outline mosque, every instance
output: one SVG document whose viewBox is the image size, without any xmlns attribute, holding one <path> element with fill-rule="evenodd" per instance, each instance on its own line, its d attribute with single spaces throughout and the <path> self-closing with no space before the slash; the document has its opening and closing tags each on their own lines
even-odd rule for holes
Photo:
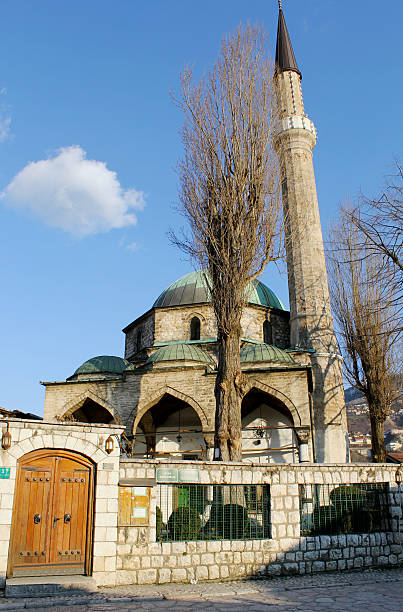
<svg viewBox="0 0 403 612">
<path fill-rule="evenodd" d="M 0 546 L 0 588 L 5 582 L 7 595 L 30 597 L 37 587 L 41 595 L 89 585 L 146 584 L 288 575 L 362 567 L 396 565 L 401 557 L 400 525 L 402 472 L 387 466 L 349 465 L 341 359 L 333 328 L 312 156 L 317 129 L 304 111 L 301 78 L 279 1 L 275 83 L 281 113 L 274 144 L 281 164 L 290 311 L 264 283 L 255 280 L 246 288 L 240 357 L 245 382 L 242 386 L 242 464 L 214 461 L 215 382 L 217 374 L 217 327 L 204 270 L 188 273 L 161 292 L 148 311 L 125 327 L 125 355 L 90 357 L 63 381 L 44 382 L 46 389 L 43 421 L 22 414 L 2 415 L 0 447 Z M 320 551 L 320 560 L 313 560 L 312 546 Z M 369 512 L 362 512 L 360 499 Z"/>
<path fill-rule="evenodd" d="M 275 144 L 282 168 L 283 205 L 286 212 L 286 245 L 290 311 L 286 310 L 276 295 L 263 282 L 255 281 L 247 287 L 247 301 L 242 318 L 241 366 L 247 382 L 242 404 L 242 437 L 243 462 L 264 463 L 332 462 L 343 463 L 347 461 L 346 424 L 340 355 L 332 324 L 323 244 L 311 150 L 316 144 L 316 128 L 304 111 L 301 78 L 282 11 L 280 9 L 277 38 L 275 80 L 280 108 L 280 124 Z M 148 311 L 124 328 L 125 340 L 125 356 L 98 356 L 89 359 L 64 381 L 43 383 L 46 387 L 44 419 L 125 425 L 126 430 L 124 451 L 134 457 L 205 460 L 214 459 L 215 382 L 217 363 L 217 329 L 204 271 L 197 271 L 183 276 L 162 292 Z"/>
</svg>

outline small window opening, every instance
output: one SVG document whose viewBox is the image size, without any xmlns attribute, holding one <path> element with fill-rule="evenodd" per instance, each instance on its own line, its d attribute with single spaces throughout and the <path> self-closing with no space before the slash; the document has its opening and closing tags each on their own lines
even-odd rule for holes
<svg viewBox="0 0 403 612">
<path fill-rule="evenodd" d="M 190 326 L 190 340 L 199 340 L 200 338 L 200 321 L 198 317 L 194 317 L 191 319 Z"/>
<path fill-rule="evenodd" d="M 273 338 L 272 325 L 269 321 L 265 320 L 263 324 L 263 335 L 264 343 L 272 345 L 273 343 Z"/>
<path fill-rule="evenodd" d="M 136 352 L 138 352 L 141 350 L 142 340 L 142 334 L 141 330 L 138 330 L 136 338 Z"/>
</svg>

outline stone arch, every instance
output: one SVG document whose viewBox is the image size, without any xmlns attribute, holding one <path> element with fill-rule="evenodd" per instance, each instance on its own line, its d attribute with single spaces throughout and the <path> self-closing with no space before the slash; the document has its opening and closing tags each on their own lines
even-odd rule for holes
<svg viewBox="0 0 403 612">
<path fill-rule="evenodd" d="M 144 434 L 147 452 L 155 450 L 156 438 L 156 429 L 151 411 L 149 409 L 143 416 L 138 423 L 138 427 L 142 432 Z"/>
<path fill-rule="evenodd" d="M 201 406 L 192 398 L 169 386 L 165 386 L 160 388 L 154 396 L 152 400 L 148 401 L 143 407 L 138 406 L 137 414 L 134 420 L 132 428 L 132 433 L 135 434 L 137 427 L 140 421 L 145 414 L 147 412 L 162 399 L 164 395 L 168 394 L 186 403 L 193 408 L 200 420 L 203 430 L 207 430 L 209 425 L 207 415 Z"/>
<path fill-rule="evenodd" d="M 244 396 L 248 393 L 254 388 L 263 392 L 275 398 L 280 402 L 288 409 L 292 416 L 294 424 L 294 426 L 301 426 L 301 418 L 299 413 L 297 409 L 291 400 L 285 395 L 281 392 L 276 389 L 265 384 L 256 379 L 249 379 L 247 384 L 246 389 Z"/>
<path fill-rule="evenodd" d="M 62 409 L 61 417 L 65 417 L 71 415 L 76 411 L 80 409 L 87 400 L 91 400 L 103 408 L 109 413 L 111 417 L 111 421 L 115 419 L 114 410 L 110 403 L 105 400 L 97 395 L 89 389 L 88 389 L 78 397 L 74 398 L 65 404 Z"/>
<path fill-rule="evenodd" d="M 96 464 L 107 459 L 111 461 L 111 456 L 107 454 L 104 450 L 87 439 L 74 435 L 70 428 L 65 434 L 61 426 L 61 430 L 49 432 L 27 438 L 17 443 L 12 445 L 12 457 L 17 461 L 25 455 L 36 450 L 46 450 L 63 449 L 78 453 L 91 460 Z"/>
<path fill-rule="evenodd" d="M 191 311 L 185 318 L 185 322 L 189 325 L 192 318 L 196 317 L 200 319 L 201 323 L 206 323 L 206 317 L 201 312 L 197 311 Z"/>
</svg>

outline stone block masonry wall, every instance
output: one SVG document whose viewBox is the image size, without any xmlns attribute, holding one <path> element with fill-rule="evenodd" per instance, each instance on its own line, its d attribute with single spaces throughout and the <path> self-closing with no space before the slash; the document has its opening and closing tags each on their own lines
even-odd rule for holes
<svg viewBox="0 0 403 612">
<path fill-rule="evenodd" d="M 173 542 L 156 542 L 156 508 L 158 501 L 158 485 L 152 486 L 151 495 L 150 522 L 149 527 L 118 527 L 117 566 L 116 578 L 118 584 L 142 584 L 212 580 L 266 575 L 270 576 L 300 574 L 364 567 L 394 565 L 403 562 L 403 534 L 398 532 L 402 498 L 396 483 L 396 466 L 355 464 L 343 465 L 326 465 L 320 464 L 258 466 L 209 462 L 177 462 L 122 460 L 120 468 L 120 481 L 154 479 L 156 467 L 192 467 L 200 470 L 201 484 L 269 484 L 271 500 L 271 539 Z M 307 537 L 300 537 L 299 484 L 328 484 L 332 485 L 389 482 L 390 492 L 391 532 L 380 533 Z"/>
<path fill-rule="evenodd" d="M 155 312 L 151 311 L 139 319 L 138 323 L 134 324 L 127 329 L 125 340 L 125 358 L 128 359 L 132 358 L 138 351 L 137 342 L 137 337 L 139 330 L 141 334 L 140 350 L 145 347 L 152 346 L 154 342 Z"/>
<path fill-rule="evenodd" d="M 154 309 L 126 328 L 125 358 L 130 360 L 137 351 L 136 342 L 138 330 L 141 330 L 142 348 L 151 346 L 155 343 L 166 342 L 190 339 L 190 321 L 195 315 L 201 320 L 200 335 L 201 339 L 216 338 L 217 334 L 217 326 L 213 310 L 210 304 L 197 304 L 193 305 Z M 268 319 L 273 325 L 273 342 L 279 346 L 288 347 L 290 339 L 289 334 L 289 312 L 249 304 L 244 307 L 241 323 L 242 336 L 259 341 L 263 341 L 263 322 Z"/>
</svg>

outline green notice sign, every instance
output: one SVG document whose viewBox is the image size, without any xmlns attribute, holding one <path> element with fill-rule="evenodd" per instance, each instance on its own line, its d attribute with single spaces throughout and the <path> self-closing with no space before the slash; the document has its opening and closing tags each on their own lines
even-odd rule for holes
<svg viewBox="0 0 403 612">
<path fill-rule="evenodd" d="M 157 468 L 156 473 L 156 481 L 161 483 L 178 482 L 178 469 L 174 468 Z"/>
<path fill-rule="evenodd" d="M 0 467 L 0 479 L 10 479 L 10 468 L 8 467 Z"/>
</svg>

